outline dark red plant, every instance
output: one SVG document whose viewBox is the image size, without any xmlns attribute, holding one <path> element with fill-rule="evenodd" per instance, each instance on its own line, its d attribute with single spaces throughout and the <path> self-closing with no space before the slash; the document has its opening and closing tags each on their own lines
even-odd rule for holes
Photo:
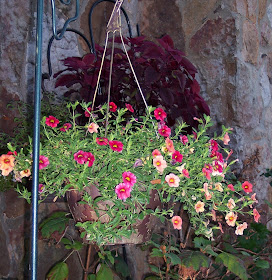
<svg viewBox="0 0 272 280">
<path fill-rule="evenodd" d="M 129 55 L 148 105 L 156 106 L 161 105 L 165 110 L 167 114 L 167 122 L 170 126 L 174 124 L 176 119 L 181 117 L 188 124 L 194 128 L 197 124 L 193 117 L 201 118 L 204 114 L 209 115 L 210 111 L 208 106 L 204 100 L 200 95 L 200 87 L 195 77 L 197 70 L 182 51 L 175 49 L 172 39 L 166 35 L 157 41 L 159 44 L 146 40 L 144 36 L 125 39 Z M 97 59 L 94 54 L 88 54 L 83 57 L 69 57 L 64 60 L 64 65 L 68 67 L 54 76 L 57 77 L 56 87 L 65 86 L 70 89 L 64 96 L 68 96 L 73 92 L 78 91 L 82 99 L 86 101 L 92 101 L 100 67 L 103 53 L 103 47 L 96 45 Z M 125 103 L 129 103 L 133 106 L 136 115 L 141 115 L 145 109 L 142 98 L 136 84 L 127 59 L 119 43 L 114 52 L 113 71 L 112 78 L 111 101 L 115 103 L 120 107 L 125 107 Z M 109 78 L 109 70 L 110 60 L 109 55 L 111 51 L 109 48 L 104 64 L 100 82 L 102 93 L 97 95 L 96 102 L 96 106 L 107 101 L 107 89 Z M 80 87 L 79 90 L 75 90 L 72 86 L 79 83 Z M 115 40 L 118 44 L 121 38 Z"/>
</svg>

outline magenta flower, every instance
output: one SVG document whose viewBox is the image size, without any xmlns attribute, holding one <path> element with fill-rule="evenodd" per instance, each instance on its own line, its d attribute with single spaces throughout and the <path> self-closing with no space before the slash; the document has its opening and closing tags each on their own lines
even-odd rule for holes
<svg viewBox="0 0 272 280">
<path fill-rule="evenodd" d="M 205 168 L 203 168 L 202 171 L 204 175 L 205 175 L 208 180 L 211 180 L 211 173 L 209 169 Z"/>
<path fill-rule="evenodd" d="M 88 118 L 90 117 L 90 113 L 88 113 L 92 111 L 90 106 L 89 108 L 88 106 L 87 111 L 84 112 L 85 117 L 89 117 Z"/>
<path fill-rule="evenodd" d="M 227 186 L 229 190 L 230 189 L 231 191 L 235 191 L 234 186 L 232 184 L 228 184 Z"/>
<path fill-rule="evenodd" d="M 63 127 L 60 128 L 60 131 L 64 132 L 71 128 L 73 126 L 69 123 L 65 123 L 63 126 Z"/>
<path fill-rule="evenodd" d="M 97 137 L 96 139 L 96 143 L 99 145 L 104 146 L 102 145 L 107 145 L 108 143 L 108 139 L 103 137 L 99 137 L 101 138 Z"/>
<path fill-rule="evenodd" d="M 86 162 L 88 163 L 88 167 L 91 167 L 93 164 L 95 159 L 94 156 L 91 152 L 85 152 L 84 154 Z"/>
<path fill-rule="evenodd" d="M 50 115 L 50 116 L 46 118 L 45 124 L 48 126 L 53 127 L 57 127 L 57 126 L 59 122 L 60 121 L 56 118 Z"/>
<path fill-rule="evenodd" d="M 43 184 L 39 184 L 38 189 L 39 194 L 43 193 L 45 189 L 44 185 Z"/>
<path fill-rule="evenodd" d="M 210 142 L 210 146 L 211 150 L 216 151 L 218 151 L 218 146 L 217 142 L 213 139 L 211 139 Z"/>
<path fill-rule="evenodd" d="M 137 178 L 132 172 L 126 171 L 128 172 L 124 172 L 122 175 L 123 179 L 123 182 L 127 184 L 131 187 L 133 187 L 133 186 L 136 182 Z"/>
<path fill-rule="evenodd" d="M 172 155 L 172 159 L 176 161 L 177 162 L 181 163 L 183 159 L 183 155 L 178 151 L 175 151 Z"/>
<path fill-rule="evenodd" d="M 183 169 L 182 172 L 185 177 L 190 178 L 189 173 L 187 169 Z"/>
<path fill-rule="evenodd" d="M 74 159 L 75 159 L 77 163 L 81 164 L 85 164 L 86 162 L 85 152 L 81 150 L 78 151 L 78 152 L 74 154 Z"/>
<path fill-rule="evenodd" d="M 251 193 L 253 189 L 253 188 L 252 184 L 247 181 L 245 181 L 242 185 L 243 190 L 247 193 Z"/>
<path fill-rule="evenodd" d="M 122 142 L 113 140 L 114 141 L 109 141 L 110 148 L 114 151 L 121 152 L 123 149 L 123 144 Z"/>
<path fill-rule="evenodd" d="M 185 135 L 180 135 L 180 140 L 184 145 L 189 142 L 188 137 Z"/>
<path fill-rule="evenodd" d="M 118 199 L 125 200 L 129 197 L 130 197 L 131 189 L 129 185 L 125 183 L 122 183 L 118 184 L 115 188 L 115 192 L 117 195 Z"/>
<path fill-rule="evenodd" d="M 49 159 L 46 157 L 42 155 L 40 155 L 39 158 L 39 168 L 40 170 L 48 166 L 49 164 Z"/>
<path fill-rule="evenodd" d="M 163 121 L 167 116 L 167 115 L 163 109 L 161 108 L 157 108 L 156 110 L 155 108 L 154 115 L 157 120 Z"/>
<path fill-rule="evenodd" d="M 129 111 L 133 113 L 134 113 L 134 111 L 133 107 L 129 104 L 126 103 L 125 105 L 128 110 Z"/>
<path fill-rule="evenodd" d="M 114 102 L 110 102 L 109 105 L 109 111 L 114 112 L 117 110 L 117 107 L 115 103 Z"/>
<path fill-rule="evenodd" d="M 168 126 L 164 125 L 163 127 L 158 130 L 159 134 L 165 137 L 169 137 L 171 133 L 171 130 Z"/>
</svg>

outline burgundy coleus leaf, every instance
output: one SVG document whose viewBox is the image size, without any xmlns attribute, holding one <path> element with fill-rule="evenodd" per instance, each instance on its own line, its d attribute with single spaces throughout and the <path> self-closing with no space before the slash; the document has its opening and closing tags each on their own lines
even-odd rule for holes
<svg viewBox="0 0 272 280">
<path fill-rule="evenodd" d="M 172 76 L 176 79 L 177 79 L 178 82 L 180 87 L 180 89 L 183 93 L 185 87 L 187 78 L 185 74 L 181 71 L 179 70 L 176 70 L 172 71 Z"/>
<path fill-rule="evenodd" d="M 165 56 L 165 54 L 162 48 L 154 43 L 153 42 L 149 42 L 145 44 L 144 49 L 142 46 L 141 49 L 142 55 L 144 58 L 151 59 L 160 59 L 160 58 Z"/>
<path fill-rule="evenodd" d="M 170 89 L 166 88 L 163 88 L 163 87 L 159 89 L 159 93 L 158 91 L 160 97 L 165 104 L 171 106 L 174 104 L 174 97 L 173 93 Z"/>
<path fill-rule="evenodd" d="M 87 55 L 83 56 L 82 61 L 84 64 L 84 69 L 86 66 L 89 67 L 93 66 L 95 61 L 96 61 L 95 54 L 91 53 L 88 53 L 90 54 L 85 54 Z"/>
<path fill-rule="evenodd" d="M 71 67 L 72 69 L 77 70 L 83 68 L 84 68 L 85 64 L 82 60 L 82 58 L 80 57 L 69 57 L 63 60 L 65 66 Z"/>
<path fill-rule="evenodd" d="M 149 85 L 150 85 L 159 80 L 161 75 L 155 68 L 150 65 L 145 69 L 144 75 L 146 84 Z"/>
<path fill-rule="evenodd" d="M 86 83 L 86 85 L 90 85 L 93 88 L 95 88 L 97 83 L 98 78 L 98 74 L 96 73 L 92 73 L 94 74 L 89 75 L 85 73 L 83 80 L 84 83 Z"/>
<path fill-rule="evenodd" d="M 131 43 L 131 44 L 136 45 L 141 44 L 144 40 L 145 42 L 145 36 L 138 36 L 140 37 L 128 38 L 128 41 L 132 42 Z"/>
<path fill-rule="evenodd" d="M 182 51 L 176 50 L 173 50 L 169 51 L 169 53 L 177 62 L 183 64 L 181 63 L 183 60 L 185 55 Z"/>
<path fill-rule="evenodd" d="M 173 50 L 174 46 L 174 45 L 173 41 L 169 35 L 166 35 L 162 37 L 163 38 L 158 39 L 159 44 L 168 51 Z"/>
<path fill-rule="evenodd" d="M 60 86 L 66 86 L 68 88 L 72 86 L 73 85 L 78 83 L 82 85 L 82 81 L 79 75 L 77 74 L 67 74 L 60 76 L 56 81 L 55 86 L 56 88 Z"/>
<path fill-rule="evenodd" d="M 185 69 L 192 75 L 196 73 L 197 73 L 197 69 L 195 67 L 187 58 L 183 56 L 181 63 L 182 67 L 183 65 Z"/>
<path fill-rule="evenodd" d="M 116 36 L 114 42 L 118 44 L 121 44 L 122 42 L 121 38 L 119 37 L 121 36 L 117 36 L 117 38 Z M 125 44 L 128 44 L 129 40 L 128 38 L 124 37 L 123 36 L 123 40 Z M 109 38 L 109 42 L 112 42 L 113 41 L 112 38 L 113 37 Z"/>
<path fill-rule="evenodd" d="M 199 94 L 200 90 L 200 86 L 196 79 L 194 79 L 190 86 L 191 86 L 192 93 L 197 94 Z"/>
</svg>

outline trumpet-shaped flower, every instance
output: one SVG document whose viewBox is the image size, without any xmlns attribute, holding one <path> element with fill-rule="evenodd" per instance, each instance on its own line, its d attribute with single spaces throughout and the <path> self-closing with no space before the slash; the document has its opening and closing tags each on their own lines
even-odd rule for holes
<svg viewBox="0 0 272 280">
<path fill-rule="evenodd" d="M 170 187 L 177 187 L 179 186 L 180 178 L 176 175 L 172 173 L 168 174 L 165 178 L 166 183 L 167 182 Z"/>
<path fill-rule="evenodd" d="M 224 145 L 228 145 L 229 141 L 230 141 L 230 137 L 229 137 L 228 133 L 225 133 L 224 138 L 223 136 L 223 141 Z"/>
<path fill-rule="evenodd" d="M 80 150 L 74 154 L 74 158 L 77 163 L 81 164 L 85 164 L 86 162 L 85 152 L 81 150 Z"/>
<path fill-rule="evenodd" d="M 125 105 L 129 112 L 130 111 L 132 113 L 134 113 L 134 111 L 133 107 L 129 104 L 126 103 Z"/>
<path fill-rule="evenodd" d="M 228 184 L 227 186 L 229 190 L 230 189 L 231 191 L 235 191 L 234 186 L 232 184 Z"/>
<path fill-rule="evenodd" d="M 152 153 L 153 158 L 155 158 L 157 156 L 161 156 L 161 154 L 159 150 L 157 149 L 155 149 Z"/>
<path fill-rule="evenodd" d="M 233 212 L 229 212 L 226 216 L 225 219 L 227 224 L 230 226 L 234 227 L 235 225 L 235 223 L 237 219 L 237 214 Z"/>
<path fill-rule="evenodd" d="M 183 155 L 178 151 L 174 151 L 174 153 L 172 155 L 172 159 L 176 161 L 177 162 L 181 163 L 183 159 Z"/>
<path fill-rule="evenodd" d="M 13 155 L 4 154 L 0 156 L 0 171 L 1 169 L 3 174 L 3 170 L 5 174 L 8 170 L 10 170 L 8 173 L 8 174 L 13 170 L 14 164 L 15 159 Z M 6 176 L 8 175 L 3 175 Z M 4 171 L 5 170 L 7 171 Z"/>
<path fill-rule="evenodd" d="M 49 165 L 49 161 L 48 157 L 41 155 L 39 157 L 39 168 L 40 170 L 43 169 Z"/>
<path fill-rule="evenodd" d="M 117 106 L 114 102 L 110 102 L 109 105 L 109 111 L 114 112 L 116 112 L 117 108 Z"/>
<path fill-rule="evenodd" d="M 259 211 L 258 213 L 257 209 L 253 209 L 253 214 L 255 222 L 258 223 L 260 216 Z"/>
<path fill-rule="evenodd" d="M 47 126 L 53 127 L 57 127 L 57 126 L 59 122 L 60 121 L 56 118 L 50 115 L 50 116 L 46 118 L 45 123 Z"/>
<path fill-rule="evenodd" d="M 186 169 L 183 169 L 182 172 L 183 176 L 187 178 L 190 178 L 189 173 L 190 172 Z"/>
<path fill-rule="evenodd" d="M 232 210 L 236 205 L 233 199 L 231 197 L 228 201 L 227 206 L 229 209 L 230 210 Z"/>
<path fill-rule="evenodd" d="M 218 151 L 218 146 L 217 142 L 213 139 L 211 139 L 210 142 L 210 149 L 214 151 Z"/>
<path fill-rule="evenodd" d="M 162 174 L 164 170 L 167 166 L 167 164 L 165 160 L 164 161 L 163 156 L 158 156 L 154 158 L 153 161 L 153 167 L 154 165 L 161 174 Z"/>
<path fill-rule="evenodd" d="M 204 212 L 205 208 L 204 210 L 205 203 L 201 201 L 198 201 L 195 205 L 195 209 L 197 213 Z"/>
<path fill-rule="evenodd" d="M 247 181 L 245 181 L 242 185 L 243 190 L 247 193 L 253 192 L 252 191 L 253 187 L 252 184 Z"/>
<path fill-rule="evenodd" d="M 236 228 L 235 233 L 237 235 L 243 235 L 243 231 L 247 228 L 247 224 L 245 221 L 243 224 L 239 224 Z"/>
<path fill-rule="evenodd" d="M 133 187 L 133 186 L 136 182 L 137 181 L 137 177 L 131 172 L 127 171 L 128 172 L 124 172 L 122 175 L 124 184 L 125 182 L 129 187 Z"/>
<path fill-rule="evenodd" d="M 130 197 L 131 192 L 131 188 L 128 184 L 124 183 L 122 183 L 118 184 L 115 188 L 115 192 L 117 195 L 118 199 L 125 200 L 129 197 Z"/>
<path fill-rule="evenodd" d="M 97 137 L 96 139 L 96 143 L 101 146 L 106 145 L 109 143 L 108 139 L 104 137 Z"/>
<path fill-rule="evenodd" d="M 173 143 L 174 142 L 167 137 L 165 141 L 167 150 L 168 150 L 170 154 L 173 154 L 175 151 Z"/>
<path fill-rule="evenodd" d="M 174 228 L 175 229 L 181 230 L 182 226 L 182 218 L 179 216 L 173 216 L 171 220 Z"/>
<path fill-rule="evenodd" d="M 88 125 L 88 132 L 93 133 L 97 133 L 98 131 L 98 127 L 99 127 L 96 123 L 92 123 Z"/>
<path fill-rule="evenodd" d="M 171 130 L 168 126 L 164 125 L 165 126 L 161 126 L 163 127 L 158 130 L 158 131 L 160 135 L 165 137 L 169 137 L 171 133 Z"/>
<path fill-rule="evenodd" d="M 223 192 L 222 184 L 220 182 L 216 182 L 218 183 L 215 183 L 215 189 L 221 192 Z"/>
<path fill-rule="evenodd" d="M 90 112 L 92 111 L 91 107 L 88 107 L 86 111 L 84 113 L 85 117 L 89 118 L 90 116 Z"/>
<path fill-rule="evenodd" d="M 189 142 L 188 137 L 185 135 L 180 135 L 180 140 L 184 145 Z"/>
<path fill-rule="evenodd" d="M 44 185 L 43 184 L 39 184 L 38 189 L 39 194 L 43 193 L 45 189 Z"/>
<path fill-rule="evenodd" d="M 154 112 L 154 115 L 157 120 L 163 121 L 167 116 L 167 115 L 163 109 L 161 108 L 156 108 Z"/>
<path fill-rule="evenodd" d="M 86 152 L 84 153 L 85 161 L 87 164 L 88 162 L 88 167 L 91 167 L 93 164 L 95 160 L 95 159 L 94 155 L 90 152 Z"/>
<path fill-rule="evenodd" d="M 19 174 L 21 177 L 21 178 L 25 177 L 29 177 L 31 174 L 31 173 L 30 169 L 26 169 L 24 170 L 19 172 Z"/>
<path fill-rule="evenodd" d="M 60 131 L 64 132 L 70 129 L 72 126 L 70 123 L 66 123 L 63 125 L 64 126 L 60 128 Z"/>
<path fill-rule="evenodd" d="M 123 148 L 123 144 L 122 142 L 113 140 L 114 141 L 109 141 L 110 148 L 114 151 L 121 152 L 122 152 Z"/>
</svg>

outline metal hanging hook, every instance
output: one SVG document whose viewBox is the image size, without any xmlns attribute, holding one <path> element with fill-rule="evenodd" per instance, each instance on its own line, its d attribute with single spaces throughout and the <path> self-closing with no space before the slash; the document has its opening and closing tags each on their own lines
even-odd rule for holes
<svg viewBox="0 0 272 280">
<path fill-rule="evenodd" d="M 76 9 L 75 16 L 66 20 L 66 21 L 63 26 L 58 32 L 57 30 L 56 17 L 56 13 L 55 0 L 51 0 L 52 14 L 52 27 L 53 35 L 56 40 L 60 40 L 63 38 L 65 31 L 66 31 L 68 26 L 71 22 L 76 20 L 79 16 L 79 0 L 76 0 Z M 64 0 L 60 0 L 61 3 L 65 5 L 70 5 L 71 1 L 71 0 L 64 1 L 66 0 Z"/>
</svg>

